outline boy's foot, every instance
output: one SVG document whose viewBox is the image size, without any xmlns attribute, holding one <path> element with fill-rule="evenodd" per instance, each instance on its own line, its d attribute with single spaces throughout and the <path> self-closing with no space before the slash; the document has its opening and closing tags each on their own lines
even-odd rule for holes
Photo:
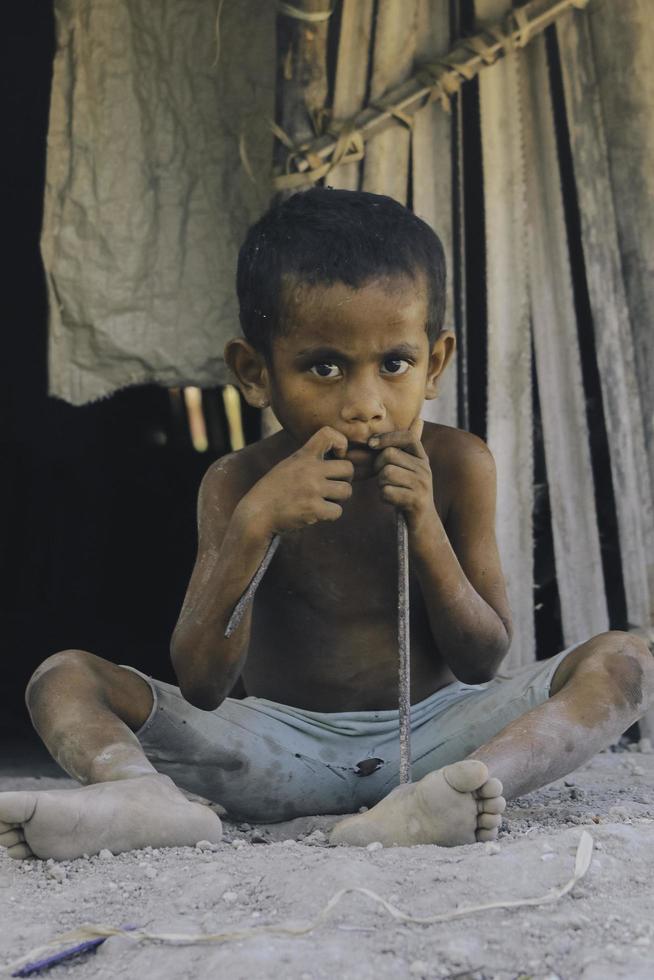
<svg viewBox="0 0 654 980">
<path fill-rule="evenodd" d="M 7 847 L 10 856 L 16 858 L 52 858 L 66 860 L 97 853 L 104 848 L 116 853 L 144 847 L 191 846 L 203 839 L 218 843 L 223 835 L 220 819 L 209 807 L 188 801 L 169 778 L 159 773 L 135 778 L 99 783 L 78 789 L 0 793 L 0 846 Z"/>
<path fill-rule="evenodd" d="M 337 824 L 331 832 L 330 842 L 364 846 L 377 840 L 386 846 L 394 845 L 434 844 L 450 846 L 496 839 L 506 803 L 502 795 L 502 784 L 497 778 L 489 778 L 488 767 L 476 760 L 464 760 L 429 774 L 417 783 L 399 786 L 369 811 L 349 817 Z"/>
</svg>

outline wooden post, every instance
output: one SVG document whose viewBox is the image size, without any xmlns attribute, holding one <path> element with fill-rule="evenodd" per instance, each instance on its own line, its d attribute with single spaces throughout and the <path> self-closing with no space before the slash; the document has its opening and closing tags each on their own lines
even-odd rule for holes
<svg viewBox="0 0 654 980">
<path fill-rule="evenodd" d="M 311 140 L 317 133 L 320 114 L 324 109 L 328 91 L 326 51 L 329 22 L 328 18 L 313 23 L 287 13 L 279 12 L 277 26 L 277 122 L 295 145 Z M 329 0 L 294 0 L 293 7 L 310 16 L 330 11 Z M 283 167 L 290 151 L 278 140 L 275 145 L 274 163 L 276 167 Z"/>
<path fill-rule="evenodd" d="M 654 542 L 651 490 L 629 312 L 622 273 L 621 254 L 605 133 L 587 13 L 562 16 L 557 25 L 570 137 L 579 206 L 586 271 L 610 453 L 628 618 L 634 626 L 647 626 L 652 623 Z"/>
<path fill-rule="evenodd" d="M 362 109 L 365 103 L 373 21 L 373 0 L 343 0 L 333 101 L 333 116 L 337 123 L 351 118 Z M 328 175 L 327 183 L 336 188 L 355 190 L 359 187 L 361 166 L 358 162 L 336 166 Z"/>
<path fill-rule="evenodd" d="M 433 101 L 415 113 L 412 134 L 412 151 L 413 211 L 433 228 L 442 240 L 447 262 L 447 287 L 445 325 L 452 328 L 454 316 L 453 304 L 452 193 L 452 117 Z M 426 62 L 435 61 L 449 50 L 450 40 L 449 0 L 419 0 L 417 21 L 416 60 Z M 457 426 L 457 367 L 453 360 L 439 385 L 439 397 L 435 400 L 425 402 L 422 418 Z"/>
<path fill-rule="evenodd" d="M 384 0 L 378 7 L 374 46 L 370 98 L 372 102 L 379 99 L 390 89 L 410 76 L 415 54 L 417 0 Z M 387 194 L 405 205 L 407 201 L 410 143 L 410 133 L 408 127 L 400 127 L 377 134 L 368 144 L 364 161 L 363 189 L 374 193 Z"/>
<path fill-rule="evenodd" d="M 523 51 L 514 51 L 479 76 L 483 156 L 488 326 L 488 362 L 487 440 L 497 463 L 498 485 L 497 508 L 497 532 L 514 624 L 514 642 L 505 663 L 514 668 L 535 659 L 533 604 L 533 479 L 531 341 L 528 285 L 526 183 L 523 136 L 522 98 L 524 74 Z M 510 0 L 475 0 L 475 14 L 482 23 L 495 21 L 510 9 Z"/>
<path fill-rule="evenodd" d="M 553 538 L 564 641 L 567 647 L 608 629 L 609 624 L 596 514 L 594 486 L 578 338 L 546 52 L 543 36 L 533 40 L 524 54 L 529 84 L 525 93 L 525 133 L 527 170 L 530 286 L 532 323 L 551 511 Z"/>
</svg>

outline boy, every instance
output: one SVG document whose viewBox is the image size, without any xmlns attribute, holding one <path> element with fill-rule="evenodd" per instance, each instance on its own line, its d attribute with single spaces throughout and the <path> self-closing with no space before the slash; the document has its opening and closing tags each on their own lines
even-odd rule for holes
<svg viewBox="0 0 654 980">
<path fill-rule="evenodd" d="M 575 769 L 633 723 L 653 699 L 654 664 L 642 640 L 613 631 L 523 670 L 511 679 L 494 677 L 510 643 L 510 618 L 494 533 L 494 465 L 482 441 L 463 431 L 418 421 L 424 398 L 432 398 L 454 349 L 454 335 L 442 329 L 445 277 L 442 247 L 429 227 L 388 197 L 315 188 L 274 207 L 251 229 L 239 256 L 238 285 L 243 336 L 228 343 L 225 357 L 250 405 L 271 405 L 283 430 L 210 466 L 200 490 L 198 556 L 170 649 L 179 689 L 77 650 L 51 656 L 36 672 L 26 694 L 33 722 L 55 759 L 85 787 L 76 790 L 0 794 L 0 841 L 14 857 L 71 858 L 83 853 L 220 840 L 220 820 L 208 806 L 190 800 L 174 784 L 223 804 L 231 816 L 263 823 L 313 813 L 357 814 L 335 824 L 332 842 L 462 844 L 496 837 L 505 801 Z M 395 519 L 398 508 L 406 517 L 410 545 L 413 783 L 398 787 Z M 276 533 L 282 543 L 242 623 L 228 640 L 223 634 L 231 613 Z M 248 698 L 228 698 L 240 677 Z"/>
</svg>

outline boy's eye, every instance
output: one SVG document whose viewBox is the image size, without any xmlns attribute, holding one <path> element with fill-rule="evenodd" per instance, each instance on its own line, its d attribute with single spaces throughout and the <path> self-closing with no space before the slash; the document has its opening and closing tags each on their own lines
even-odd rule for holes
<svg viewBox="0 0 654 980">
<path fill-rule="evenodd" d="M 407 360 L 399 358 L 389 358 L 383 362 L 384 373 L 399 375 L 405 373 L 409 367 L 409 363 Z"/>
<path fill-rule="evenodd" d="M 321 362 L 311 366 L 310 371 L 320 377 L 325 378 L 330 378 L 337 377 L 340 372 L 339 366 L 331 362 Z"/>
</svg>

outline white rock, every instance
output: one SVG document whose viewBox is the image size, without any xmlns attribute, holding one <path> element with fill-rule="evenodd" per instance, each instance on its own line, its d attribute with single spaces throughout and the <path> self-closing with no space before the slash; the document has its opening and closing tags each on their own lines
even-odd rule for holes
<svg viewBox="0 0 654 980">
<path fill-rule="evenodd" d="M 326 844 L 328 839 L 326 834 L 319 829 L 314 829 L 304 840 L 305 844 L 315 845 Z"/>
<path fill-rule="evenodd" d="M 383 844 L 379 841 L 374 841 L 366 846 L 366 850 L 370 852 L 374 852 L 383 849 Z"/>
<path fill-rule="evenodd" d="M 108 849 L 104 848 L 98 853 L 98 858 L 102 860 L 111 860 L 114 856 L 112 852 Z"/>
<path fill-rule="evenodd" d="M 501 852 L 501 848 L 499 844 L 495 842 L 489 841 L 484 843 L 484 852 L 489 855 L 493 855 L 497 854 Z"/>
<path fill-rule="evenodd" d="M 414 976 L 420 976 L 427 975 L 429 971 L 429 967 L 426 961 L 420 960 L 415 960 L 410 964 L 409 969 L 409 973 Z"/>
<path fill-rule="evenodd" d="M 210 851 L 214 852 L 219 850 L 219 845 L 215 843 L 211 842 L 207 840 L 202 840 L 197 842 L 195 846 L 197 850 L 204 851 Z"/>
<path fill-rule="evenodd" d="M 238 894 L 232 891 L 228 891 L 222 894 L 222 898 L 227 904 L 232 904 L 238 900 Z"/>
</svg>

